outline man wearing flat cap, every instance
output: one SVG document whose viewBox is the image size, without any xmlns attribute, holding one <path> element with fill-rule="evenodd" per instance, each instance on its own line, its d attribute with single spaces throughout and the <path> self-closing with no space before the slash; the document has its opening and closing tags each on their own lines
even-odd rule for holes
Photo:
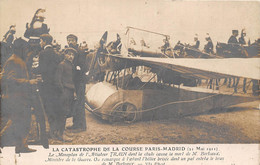
<svg viewBox="0 0 260 165">
<path fill-rule="evenodd" d="M 63 134 L 65 129 L 66 118 L 72 113 L 74 96 L 76 95 L 75 90 L 75 86 L 73 80 L 73 68 L 74 70 L 73 61 L 75 56 L 77 52 L 74 48 L 67 48 L 64 50 L 64 54 L 65 58 L 58 66 L 55 77 L 56 79 L 56 83 L 58 87 L 60 92 L 59 93 L 60 103 L 61 107 L 59 111 L 59 115 L 57 119 L 59 124 L 58 131 L 58 135 L 61 139 L 65 140 L 65 138 L 63 138 Z"/>
<path fill-rule="evenodd" d="M 42 95 L 43 102 L 50 127 L 50 133 L 51 137 L 56 137 L 57 127 L 56 119 L 58 114 L 59 104 L 58 91 L 57 87 L 55 83 L 55 74 L 57 67 L 60 62 L 60 58 L 56 53 L 52 45 L 52 41 L 53 39 L 51 35 L 47 34 L 42 34 L 40 37 L 40 44 L 43 50 L 40 52 L 39 57 L 39 62 L 38 71 L 42 78 L 42 82 L 40 91 L 41 97 Z"/>
<path fill-rule="evenodd" d="M 75 34 L 71 34 L 67 36 L 67 41 L 69 48 L 74 48 L 77 52 L 73 61 L 74 68 L 73 69 L 73 81 L 75 86 L 77 99 L 75 105 L 77 105 L 73 108 L 75 108 L 73 115 L 73 125 L 69 127 L 66 128 L 79 131 L 85 131 L 86 129 L 85 107 L 85 86 L 86 82 L 85 77 L 85 73 L 87 72 L 86 59 L 86 53 L 84 53 L 84 51 L 80 49 L 78 43 L 77 45 L 78 40 L 77 36 L 73 35 Z"/>
<path fill-rule="evenodd" d="M 27 140 L 29 133 L 30 129 L 31 115 L 31 98 L 30 91 L 31 85 L 39 83 L 37 79 L 29 79 L 29 75 L 25 61 L 28 51 L 28 45 L 26 41 L 20 38 L 19 38 L 14 41 L 13 50 L 13 54 L 6 62 L 4 66 L 3 72 L 2 91 L 2 114 L 3 120 L 8 118 L 8 122 L 11 123 L 10 130 L 14 130 L 15 144 L 15 152 L 18 153 L 35 152 L 36 150 L 28 148 Z M 2 144 L 5 141 L 4 138 L 0 140 Z"/>
</svg>

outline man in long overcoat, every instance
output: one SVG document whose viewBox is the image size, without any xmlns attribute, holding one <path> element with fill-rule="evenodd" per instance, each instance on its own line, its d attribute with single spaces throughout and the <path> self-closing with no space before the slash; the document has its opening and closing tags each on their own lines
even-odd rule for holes
<svg viewBox="0 0 260 165">
<path fill-rule="evenodd" d="M 3 113 L 1 117 L 8 119 L 13 129 L 15 140 L 15 152 L 18 153 L 33 152 L 37 150 L 28 148 L 27 142 L 27 138 L 29 134 L 30 129 L 31 115 L 31 106 L 30 89 L 32 84 L 37 84 L 37 79 L 29 79 L 27 67 L 25 61 L 27 53 L 27 42 L 20 38 L 14 41 L 13 49 L 14 53 L 6 62 L 3 69 L 2 88 L 3 89 L 2 94 L 3 95 L 2 102 L 2 113 Z"/>
<path fill-rule="evenodd" d="M 53 46 L 51 44 L 53 39 L 51 35 L 47 34 L 42 34 L 40 37 L 40 44 L 43 49 L 40 53 L 39 56 L 39 64 L 38 71 L 42 78 L 42 83 L 40 91 L 41 97 L 42 95 L 43 102 L 50 127 L 50 133 L 51 137 L 55 138 L 56 137 L 57 125 L 56 120 L 58 115 L 59 104 L 58 91 L 57 87 L 55 83 L 55 74 L 57 67 L 60 62 L 60 58 L 56 53 L 54 50 Z"/>
</svg>

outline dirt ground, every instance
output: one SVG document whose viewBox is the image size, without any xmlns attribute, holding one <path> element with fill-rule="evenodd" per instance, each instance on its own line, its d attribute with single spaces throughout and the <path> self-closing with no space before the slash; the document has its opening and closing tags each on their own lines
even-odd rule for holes
<svg viewBox="0 0 260 165">
<path fill-rule="evenodd" d="M 219 110 L 211 111 L 206 113 L 162 120 L 144 121 L 129 124 L 121 123 L 108 123 L 98 118 L 89 112 L 86 111 L 87 128 L 87 132 L 76 133 L 66 130 L 66 134 L 74 141 L 65 143 L 55 140 L 50 140 L 50 144 L 177 144 L 216 143 L 259 143 L 260 139 L 260 120 L 259 101 L 245 103 Z M 66 126 L 71 125 L 72 121 L 69 117 L 67 121 Z"/>
</svg>

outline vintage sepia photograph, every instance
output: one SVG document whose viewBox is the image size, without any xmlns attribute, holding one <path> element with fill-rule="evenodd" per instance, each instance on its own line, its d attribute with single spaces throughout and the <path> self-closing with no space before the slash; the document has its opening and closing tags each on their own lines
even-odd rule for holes
<svg viewBox="0 0 260 165">
<path fill-rule="evenodd" d="M 6 0 L 0 0 L 0 47 L 1 51 L 0 72 L 0 164 L 26 165 L 31 164 L 66 164 L 135 165 L 209 164 L 225 164 L 230 165 L 259 164 L 260 118 L 260 102 L 259 98 L 260 72 L 260 1 L 193 1 L 171 0 Z"/>
</svg>

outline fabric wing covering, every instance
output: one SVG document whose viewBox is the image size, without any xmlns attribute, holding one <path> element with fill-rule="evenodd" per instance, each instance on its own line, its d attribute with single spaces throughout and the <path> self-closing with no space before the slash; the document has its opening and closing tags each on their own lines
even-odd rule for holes
<svg viewBox="0 0 260 165">
<path fill-rule="evenodd" d="M 179 73 L 184 77 L 189 77 L 206 79 L 213 78 L 238 77 L 253 79 L 260 80 L 260 58 L 237 58 L 215 59 L 203 59 L 185 58 L 181 59 L 167 58 L 140 57 L 132 57 L 114 56 L 114 57 L 123 59 L 128 61 L 132 61 L 136 63 L 139 63 L 143 65 L 153 65 L 158 66 L 169 69 L 175 71 Z"/>
</svg>

